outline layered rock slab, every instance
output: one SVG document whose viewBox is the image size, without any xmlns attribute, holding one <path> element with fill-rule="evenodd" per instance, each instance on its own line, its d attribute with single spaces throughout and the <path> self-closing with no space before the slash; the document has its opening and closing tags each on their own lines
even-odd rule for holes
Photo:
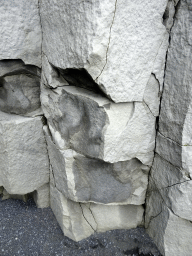
<svg viewBox="0 0 192 256">
<path fill-rule="evenodd" d="M 142 206 L 127 205 L 123 206 L 112 206 L 100 205 L 91 203 L 89 204 L 85 204 L 74 202 L 64 197 L 62 193 L 52 184 L 51 187 L 51 207 L 65 235 L 74 240 L 79 241 L 89 236 L 95 232 L 102 232 L 113 229 L 132 228 L 136 227 L 142 224 L 143 209 Z"/>
<path fill-rule="evenodd" d="M 51 138 L 47 133 L 47 137 L 49 156 L 54 180 L 54 184 L 57 189 L 62 192 L 63 195 L 73 201 L 80 202 L 92 202 L 104 204 L 111 204 L 115 205 L 120 204 L 128 204 L 141 205 L 144 203 L 148 180 L 148 174 L 149 168 L 136 159 L 133 159 L 129 161 L 115 163 L 113 164 L 96 159 L 89 158 L 78 153 L 71 149 L 65 150 L 61 150 L 52 142 Z"/>
<path fill-rule="evenodd" d="M 121 0 L 115 0 L 111 1 L 107 0 L 103 1 L 98 0 L 93 2 L 88 1 L 64 1 L 47 1 L 43 0 L 40 5 L 40 9 L 43 33 L 43 50 L 52 64 L 57 67 L 64 69 L 73 68 L 80 69 L 84 68 L 98 84 L 105 94 L 115 102 L 123 102 L 142 101 L 144 96 L 144 92 L 151 73 L 155 74 L 161 84 L 163 80 L 165 56 L 168 45 L 168 32 L 162 22 L 167 3 L 167 0 L 164 0 L 160 2 L 148 0 L 137 2 Z"/>
<path fill-rule="evenodd" d="M 38 189 L 45 184 L 49 182 L 49 164 L 46 144 L 44 136 L 43 131 L 42 117 L 38 117 L 32 118 L 15 115 L 7 114 L 0 111 L 0 163 L 1 167 L 0 172 L 0 185 L 4 187 L 9 194 L 18 194 L 23 195 L 34 191 Z"/>
<path fill-rule="evenodd" d="M 135 158 L 139 159 L 143 164 L 150 166 L 152 162 L 155 143 L 155 118 L 148 107 L 145 103 L 122 103 L 116 104 L 110 101 L 106 98 L 87 90 L 73 86 L 65 86 L 52 89 L 42 85 L 41 101 L 43 110 L 48 121 L 49 128 L 52 134 L 54 141 L 60 149 L 72 149 L 81 154 L 91 157 L 103 160 L 106 162 L 113 163 L 121 161 L 126 161 Z"/>
<path fill-rule="evenodd" d="M 0 59 L 21 59 L 27 64 L 31 64 L 36 66 L 41 67 L 41 50 L 42 36 L 40 20 L 38 0 L 16 0 L 12 1 L 1 1 L 0 11 L 1 15 L 0 20 L 0 32 L 1 36 L 0 47 Z"/>
<path fill-rule="evenodd" d="M 191 222 L 178 216 L 174 214 L 172 210 L 167 206 L 158 190 L 155 186 L 154 182 L 151 178 L 146 205 L 147 205 L 146 212 L 146 216 L 145 223 L 147 230 L 148 234 L 153 238 L 159 249 L 162 255 L 166 255 L 170 256 L 181 255 L 188 256 L 191 254 L 192 248 L 190 240 L 191 238 L 192 226 Z"/>
</svg>

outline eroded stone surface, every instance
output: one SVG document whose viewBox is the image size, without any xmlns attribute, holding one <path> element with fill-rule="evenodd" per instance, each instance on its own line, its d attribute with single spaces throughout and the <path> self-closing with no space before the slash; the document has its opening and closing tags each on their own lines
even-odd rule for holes
<svg viewBox="0 0 192 256">
<path fill-rule="evenodd" d="M 149 187 L 153 190 L 149 192 L 147 200 L 146 217 L 147 215 L 146 222 L 146 226 L 148 234 L 153 238 L 159 249 L 162 254 L 168 256 L 183 255 L 187 256 L 191 254 L 192 247 L 190 241 L 191 234 L 192 230 L 192 226 L 191 222 L 185 219 L 181 218 L 176 215 L 167 207 L 157 189 L 153 184 Z"/>
<path fill-rule="evenodd" d="M 74 202 L 64 197 L 62 193 L 55 188 L 55 187 L 51 185 L 51 206 L 54 213 L 65 235 L 76 241 L 79 241 L 89 236 L 95 232 L 102 232 L 113 229 L 132 228 L 142 224 L 143 219 L 143 207 L 141 206 L 128 205 L 124 206 L 110 206 L 94 204 L 85 204 Z"/>
<path fill-rule="evenodd" d="M 9 1 L 1 1 L 0 10 L 1 15 L 0 18 L 0 32 L 1 36 L 0 45 L 0 59 L 21 59 L 27 64 L 31 64 L 36 66 L 41 67 L 41 49 L 42 37 L 40 20 L 39 11 L 39 7 L 38 0 L 13 0 Z"/>
<path fill-rule="evenodd" d="M 89 158 L 77 153 L 71 149 L 65 150 L 59 150 L 51 140 L 51 136 L 47 135 L 48 148 L 50 160 L 53 176 L 53 180 L 52 184 L 56 186 L 58 190 L 62 192 L 65 197 L 78 202 L 92 202 L 106 204 L 128 204 L 143 205 L 145 198 L 145 193 L 147 188 L 149 167 L 144 166 L 141 162 L 136 159 L 112 164 L 96 159 Z"/>
<path fill-rule="evenodd" d="M 153 152 L 155 144 L 155 118 L 148 107 L 145 103 L 122 103 L 116 104 L 103 97 L 88 90 L 71 86 L 58 87 L 57 89 L 50 89 L 42 84 L 41 97 L 42 107 L 48 122 L 49 127 L 53 137 L 54 141 L 60 149 L 66 149 L 71 148 L 80 153 L 87 156 L 100 159 L 112 163 L 129 160 L 133 158 L 137 158 L 144 164 L 151 165 L 153 157 Z"/>
<path fill-rule="evenodd" d="M 23 195 L 32 192 L 40 187 L 45 184 L 49 182 L 49 165 L 46 144 L 43 132 L 42 118 L 40 117 L 31 118 L 18 116 L 19 115 L 12 115 L 1 112 L 0 115 L 0 166 L 1 164 L 0 179 L 2 184 L 9 194 L 18 194 Z"/>
<path fill-rule="evenodd" d="M 41 113 L 40 102 L 40 69 L 34 66 L 30 65 L 26 65 L 20 60 L 4 60 L 0 62 L 0 110 L 4 112 L 22 115 L 32 116 Z"/>
<path fill-rule="evenodd" d="M 49 60 L 54 66 L 64 69 L 71 68 L 86 69 L 92 77 L 109 98 L 116 102 L 121 102 L 142 101 L 145 89 L 151 73 L 157 73 L 158 78 L 162 84 L 164 69 L 165 56 L 168 45 L 168 33 L 162 22 L 162 18 L 167 4 L 167 0 L 160 1 L 160 2 L 148 0 L 136 2 L 124 0 L 102 1 L 98 0 L 93 2 L 87 1 L 70 1 L 46 1 L 41 1 L 40 9 L 43 32 L 43 50 L 46 54 Z"/>
</svg>

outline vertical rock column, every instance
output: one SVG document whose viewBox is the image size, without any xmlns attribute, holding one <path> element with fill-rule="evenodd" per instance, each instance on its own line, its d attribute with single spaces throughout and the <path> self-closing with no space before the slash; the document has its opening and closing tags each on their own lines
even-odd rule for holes
<svg viewBox="0 0 192 256">
<path fill-rule="evenodd" d="M 25 1 L 23 0 L 16 0 L 14 1 L 3 1 L 0 6 L 0 32 L 1 36 L 0 45 L 0 179 L 1 193 L 4 193 L 4 198 L 15 197 L 20 198 L 29 193 L 33 193 L 37 206 L 41 207 L 45 207 L 49 205 L 49 164 L 46 143 L 43 131 L 43 116 L 40 101 L 41 52 L 42 38 L 39 11 L 38 0 Z"/>
<path fill-rule="evenodd" d="M 167 5 L 167 0 L 159 1 L 140 1 L 114 0 L 78 1 L 74 0 L 60 1 L 41 0 L 40 11 L 43 35 L 43 47 L 41 93 L 42 108 L 47 120 L 47 125 L 44 129 L 46 133 L 51 167 L 51 207 L 66 236 L 78 241 L 90 235 L 96 231 L 104 231 L 112 229 L 131 228 L 142 224 L 143 207 L 148 180 L 148 173 L 153 161 L 156 131 L 155 126 L 156 118 L 159 113 L 159 101 L 163 82 L 165 59 L 168 43 L 169 33 L 165 26 L 169 26 L 172 21 L 174 10 L 174 5 L 172 1 Z M 173 14 L 170 10 L 169 6 L 173 6 Z M 167 14 L 164 20 L 165 9 Z"/>
<path fill-rule="evenodd" d="M 164 88 L 162 99 L 159 122 L 159 127 L 157 135 L 156 150 L 155 156 L 151 172 L 147 199 L 146 218 L 146 227 L 150 235 L 154 240 L 158 246 L 162 254 L 167 256 L 180 255 L 191 255 L 192 248 L 191 244 L 192 220 L 192 137 L 191 129 L 192 117 L 192 104 L 191 100 L 192 94 L 192 8 L 192 1 L 188 0 L 181 0 L 178 5 L 173 27 L 171 31 L 170 40 L 170 45 L 168 50 L 165 77 Z"/>
</svg>

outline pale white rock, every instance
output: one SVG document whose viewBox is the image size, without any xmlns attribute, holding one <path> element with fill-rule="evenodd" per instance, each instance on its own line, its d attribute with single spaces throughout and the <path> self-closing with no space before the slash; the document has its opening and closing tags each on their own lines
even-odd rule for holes
<svg viewBox="0 0 192 256">
<path fill-rule="evenodd" d="M 192 249 L 191 241 L 192 225 L 190 221 L 186 220 L 175 215 L 166 205 L 163 201 L 159 193 L 153 185 L 149 187 L 154 189 L 149 194 L 147 198 L 146 219 L 146 226 L 148 234 L 152 237 L 162 255 L 167 256 L 172 256 L 179 255 L 190 256 Z"/>
<path fill-rule="evenodd" d="M 120 229 L 128 229 L 135 228 L 139 226 L 143 225 L 143 214 L 144 210 L 142 206 L 130 205 L 115 205 L 117 206 L 100 205 L 91 203 L 90 206 L 91 213 L 93 214 L 97 227 L 96 231 L 99 232 L 104 232 L 109 230 Z"/>
<path fill-rule="evenodd" d="M 48 183 L 46 184 L 45 184 L 39 188 L 34 191 L 33 194 L 33 198 L 35 202 L 37 207 L 40 208 L 45 208 L 50 206 L 50 184 Z"/>
<path fill-rule="evenodd" d="M 48 124 L 55 143 L 60 149 L 72 149 L 81 154 L 91 157 L 96 158 L 112 163 L 120 161 L 126 161 L 135 158 L 139 159 L 144 165 L 151 165 L 153 158 L 153 152 L 155 144 L 155 118 L 148 106 L 144 102 L 128 103 L 121 103 L 115 104 L 99 94 L 94 93 L 89 90 L 72 86 L 59 87 L 55 89 L 50 89 L 42 84 L 41 89 L 41 100 L 44 113 L 48 121 Z"/>
<path fill-rule="evenodd" d="M 108 0 L 84 1 L 68 0 L 64 2 L 60 0 L 54 1 L 43 0 L 40 5 L 40 9 L 43 33 L 43 50 L 47 56 L 49 61 L 55 66 L 62 69 L 85 69 L 92 77 L 109 98 L 116 102 L 123 102 L 142 101 L 145 89 L 150 76 L 154 69 L 155 61 L 159 62 L 161 58 L 164 62 L 166 52 L 168 32 L 162 22 L 164 12 L 167 4 L 167 0 L 158 1 L 152 0 L 137 1 L 125 0 Z M 158 57 L 158 61 L 156 59 L 156 55 L 163 55 Z M 159 71 L 162 73 L 162 63 Z M 162 50 L 162 45 L 166 46 Z M 162 81 L 162 74 L 160 74 L 161 79 Z"/>
<path fill-rule="evenodd" d="M 46 144 L 43 132 L 43 126 L 41 117 L 30 118 L 26 117 L 22 117 L 18 115 L 12 115 L 0 112 L 0 163 L 1 167 L 0 174 L 0 182 L 9 194 L 18 194 L 23 195 L 32 192 L 43 185 L 49 182 L 49 164 L 47 152 Z"/>
<path fill-rule="evenodd" d="M 142 205 L 145 201 L 145 197 L 148 181 L 148 175 L 149 167 L 144 165 L 136 159 L 132 159 L 128 161 L 110 164 L 100 160 L 86 157 L 70 149 L 66 150 L 59 150 L 51 140 L 51 138 L 47 133 L 47 138 L 49 155 L 52 172 L 52 176 L 53 182 L 59 191 L 61 191 L 65 197 L 77 202 L 93 202 L 103 204 L 113 204 L 111 205 L 127 204 Z"/>
<path fill-rule="evenodd" d="M 151 176 L 155 184 L 155 185 L 162 197 L 167 206 L 178 216 L 185 219 L 192 221 L 192 182 L 185 171 L 180 168 L 174 166 L 156 154 L 155 156 L 153 164 L 151 171 Z"/>
<path fill-rule="evenodd" d="M 79 241 L 89 236 L 95 232 L 104 232 L 108 230 L 117 229 L 127 229 L 134 228 L 143 224 L 143 206 L 127 205 L 121 206 L 119 205 L 115 206 L 111 206 L 89 203 L 86 204 L 74 202 L 64 197 L 62 193 L 53 186 L 51 184 L 51 207 L 64 233 L 64 235 L 76 241 Z"/>
<path fill-rule="evenodd" d="M 27 64 L 37 65 L 35 66 L 41 67 L 41 50 L 42 36 L 40 20 L 39 9 L 39 5 L 38 0 L 16 0 L 12 1 L 1 1 L 0 10 L 0 32 L 1 36 L 0 45 L 0 59 L 21 59 Z"/>
<path fill-rule="evenodd" d="M 51 184 L 50 191 L 50 202 L 51 208 L 61 228 L 64 233 L 64 235 L 76 241 L 79 241 L 90 236 L 90 235 L 94 233 L 93 229 L 84 217 L 83 214 L 82 209 L 80 204 L 72 201 L 64 197 L 62 193 L 53 186 Z"/>
</svg>

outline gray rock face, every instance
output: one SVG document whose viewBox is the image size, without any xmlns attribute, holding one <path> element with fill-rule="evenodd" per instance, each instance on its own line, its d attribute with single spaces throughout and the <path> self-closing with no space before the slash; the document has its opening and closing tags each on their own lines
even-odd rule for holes
<svg viewBox="0 0 192 256">
<path fill-rule="evenodd" d="M 192 230 L 191 221 L 192 212 L 191 189 L 192 184 L 191 179 L 192 175 L 191 152 L 192 141 L 191 132 L 191 124 L 192 116 L 191 107 L 192 61 L 190 56 L 192 52 L 192 41 L 190 32 L 192 28 L 191 17 L 192 13 L 191 6 L 191 1 L 183 0 L 178 5 L 175 21 L 171 32 L 170 45 L 168 51 L 165 76 L 165 81 L 160 113 L 159 124 L 159 130 L 156 141 L 156 152 L 151 172 L 151 184 L 149 187 L 146 212 L 146 226 L 149 233 L 154 239 L 163 255 L 167 256 L 178 255 L 190 255 L 192 249 L 189 241 L 189 237 Z"/>
<path fill-rule="evenodd" d="M 0 110 L 4 112 L 16 114 L 21 115 L 28 115 L 26 116 L 34 115 L 41 112 L 40 111 L 40 69 L 34 66 L 30 65 L 26 65 L 20 60 L 4 60 L 0 62 Z"/>
<path fill-rule="evenodd" d="M 148 173 L 149 167 L 144 166 L 141 162 L 136 159 L 112 164 L 96 159 L 89 158 L 77 153 L 71 149 L 65 150 L 59 150 L 48 135 L 47 136 L 49 155 L 54 179 L 53 183 L 59 191 L 61 191 L 65 197 L 77 202 L 92 202 L 106 204 L 128 204 L 143 205 L 145 198 L 145 194 L 147 186 Z"/>
<path fill-rule="evenodd" d="M 1 15 L 0 18 L 0 32 L 1 36 L 0 45 L 0 60 L 7 59 L 19 59 L 23 60 L 25 64 L 29 64 L 34 65 L 41 67 L 41 51 L 42 35 L 40 21 L 39 11 L 38 0 L 15 0 L 13 1 L 1 1 L 0 10 Z"/>
<path fill-rule="evenodd" d="M 58 87 L 57 89 L 52 89 L 42 86 L 41 100 L 43 110 L 47 119 L 54 141 L 60 149 L 66 149 L 71 148 L 79 153 L 86 155 L 90 157 L 97 158 L 112 163 L 129 160 L 133 158 L 137 158 L 144 164 L 151 165 L 153 157 L 153 152 L 155 144 L 155 118 L 145 103 L 122 103 L 116 104 L 111 102 L 107 99 L 91 92 L 87 90 L 78 88 L 71 86 Z"/>
</svg>

